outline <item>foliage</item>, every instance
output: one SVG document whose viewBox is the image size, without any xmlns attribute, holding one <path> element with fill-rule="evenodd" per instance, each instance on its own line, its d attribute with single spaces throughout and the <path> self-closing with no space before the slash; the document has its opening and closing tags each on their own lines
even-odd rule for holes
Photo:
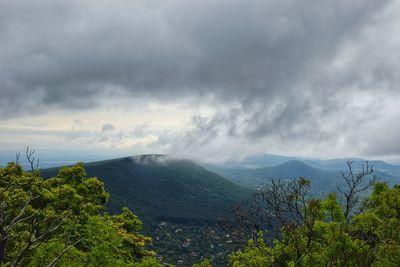
<svg viewBox="0 0 400 267">
<path fill-rule="evenodd" d="M 237 241 L 245 238 L 241 236 L 241 232 L 228 232 L 225 228 L 220 225 L 196 225 L 186 224 L 186 225 L 167 222 L 161 222 L 147 233 L 152 235 L 153 240 L 151 248 L 157 251 L 157 256 L 160 262 L 186 266 L 201 262 L 206 257 L 213 266 L 226 266 L 228 263 L 228 255 L 233 252 L 243 247 L 242 243 Z"/>
<path fill-rule="evenodd" d="M 230 256 L 230 264 L 235 267 L 244 266 L 400 266 L 400 186 L 390 187 L 383 183 L 376 183 L 372 192 L 363 204 L 359 212 L 351 214 L 347 221 L 346 214 L 348 207 L 345 203 L 341 203 L 341 199 L 332 193 L 322 200 L 314 199 L 309 199 L 301 211 L 301 215 L 304 219 L 301 224 L 283 224 L 282 229 L 282 238 L 273 240 L 272 244 L 267 244 L 264 240 L 262 233 L 257 240 L 251 240 L 243 251 L 238 251 Z"/>
<path fill-rule="evenodd" d="M 212 267 L 212 266 L 208 259 L 206 259 L 201 262 L 193 265 L 193 267 Z"/>
<path fill-rule="evenodd" d="M 87 178 L 82 162 L 70 167 L 63 167 L 54 178 L 44 179 L 40 178 L 37 169 L 33 168 L 31 172 L 26 172 L 16 163 L 10 163 L 4 168 L 0 169 L 0 258 L 2 266 L 140 266 L 158 266 L 154 253 L 145 249 L 146 245 L 151 239 L 140 234 L 141 222 L 129 209 L 123 209 L 122 213 L 113 216 L 102 212 L 109 196 L 104 189 L 104 184 L 95 177 Z"/>
</svg>

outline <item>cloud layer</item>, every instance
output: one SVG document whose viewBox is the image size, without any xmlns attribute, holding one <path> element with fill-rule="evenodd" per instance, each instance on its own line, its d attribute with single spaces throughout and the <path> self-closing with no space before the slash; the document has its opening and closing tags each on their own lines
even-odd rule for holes
<svg viewBox="0 0 400 267">
<path fill-rule="evenodd" d="M 400 148 L 394 145 L 400 130 L 393 122 L 400 114 L 399 102 L 400 44 L 398 33 L 400 26 L 400 1 L 350 0 L 327 1 L 313 0 L 216 0 L 194 1 L 183 0 L 113 1 L 5 1 L 0 1 L 0 119 L 5 121 L 30 115 L 43 116 L 56 110 L 95 112 L 104 107 L 110 107 L 109 101 L 124 100 L 114 108 L 130 109 L 125 99 L 142 100 L 146 109 L 154 101 L 168 105 L 181 107 L 184 102 L 192 118 L 181 125 L 180 129 L 160 128 L 146 133 L 152 136 L 157 135 L 159 140 L 148 145 L 153 149 L 162 148 L 171 153 L 183 156 L 222 159 L 271 151 L 278 153 L 332 156 L 348 155 L 400 157 Z M 102 142 L 110 140 L 121 127 L 107 121 L 101 121 Z M 205 115 L 195 109 L 194 105 L 206 106 L 209 111 Z"/>
</svg>

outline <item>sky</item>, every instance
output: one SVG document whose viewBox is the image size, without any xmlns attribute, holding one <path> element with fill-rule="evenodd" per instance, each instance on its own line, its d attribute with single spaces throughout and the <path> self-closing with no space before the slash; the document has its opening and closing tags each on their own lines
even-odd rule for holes
<svg viewBox="0 0 400 267">
<path fill-rule="evenodd" d="M 29 0 L 24 1 L 0 0 L 0 153 L 13 153 L 29 146 L 45 154 L 50 151 L 61 156 L 69 154 L 114 156 L 159 153 L 212 162 L 218 162 L 266 153 L 308 157 L 331 158 L 355 156 L 364 158 L 400 161 L 400 0 L 202 0 L 116 0 L 112 1 L 68 0 Z"/>
</svg>

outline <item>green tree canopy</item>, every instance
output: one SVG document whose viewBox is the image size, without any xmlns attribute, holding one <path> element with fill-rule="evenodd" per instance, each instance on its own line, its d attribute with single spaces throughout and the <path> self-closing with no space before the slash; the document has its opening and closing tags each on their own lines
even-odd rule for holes
<svg viewBox="0 0 400 267">
<path fill-rule="evenodd" d="M 144 248 L 151 239 L 140 234 L 141 222 L 129 209 L 123 209 L 122 213 L 117 215 L 110 215 L 102 211 L 109 195 L 105 192 L 103 183 L 95 177 L 85 178 L 86 174 L 82 162 L 70 167 L 63 167 L 56 177 L 45 180 L 39 177 L 39 172 L 33 168 L 31 172 L 24 171 L 18 163 L 10 163 L 5 167 L 0 169 L 0 260 L 2 266 L 128 266 L 156 266 L 160 264 L 155 260 L 155 253 Z"/>
<path fill-rule="evenodd" d="M 282 226 L 282 237 L 270 243 L 265 241 L 261 232 L 257 240 L 251 240 L 243 251 L 239 251 L 231 255 L 230 260 L 232 266 L 315 266 L 400 266 L 400 186 L 390 187 L 384 183 L 375 183 L 372 192 L 361 205 L 359 212 L 349 213 L 347 204 L 335 194 L 330 194 L 322 200 L 311 198 L 304 203 L 298 202 L 302 207 L 298 216 L 303 216 L 302 222 L 298 224 L 286 224 Z M 348 188 L 358 188 L 353 186 Z M 354 195 L 352 200 L 354 204 Z"/>
</svg>

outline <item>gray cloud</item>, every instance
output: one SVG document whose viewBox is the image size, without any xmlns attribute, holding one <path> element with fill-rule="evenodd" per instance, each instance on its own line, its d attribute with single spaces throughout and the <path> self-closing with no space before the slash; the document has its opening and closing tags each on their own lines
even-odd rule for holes
<svg viewBox="0 0 400 267">
<path fill-rule="evenodd" d="M 54 108 L 79 109 L 90 108 L 99 104 L 99 98 L 117 97 L 121 92 L 132 97 L 147 97 L 167 101 L 189 97 L 199 102 L 208 99 L 216 111 L 213 117 L 196 116 L 190 125 L 191 129 L 181 135 L 179 145 L 160 136 L 160 142 L 172 142 L 170 151 L 202 150 L 212 143 L 217 149 L 229 142 L 241 142 L 251 153 L 265 150 L 271 142 L 293 142 L 298 150 L 310 143 L 336 144 L 342 136 L 348 144 L 352 138 L 347 130 L 354 122 L 363 125 L 371 118 L 363 115 L 369 107 L 358 107 L 354 100 L 357 94 L 374 96 L 377 91 L 392 94 L 400 85 L 398 54 L 395 48 L 399 41 L 391 37 L 395 30 L 390 25 L 398 23 L 395 11 L 399 1 L 349 0 L 328 1 L 312 0 L 303 1 L 285 0 L 216 0 L 194 1 L 181 0 L 163 1 L 159 0 L 137 1 L 37 1 L 0 1 L 0 117 L 10 117 L 29 112 L 46 112 Z M 353 151 L 366 153 L 372 149 L 361 146 Z M 217 153 L 210 147 L 204 154 Z M 254 141 L 264 145 L 255 149 Z"/>
<path fill-rule="evenodd" d="M 158 97 L 171 95 L 171 90 L 181 95 L 214 94 L 222 98 L 231 97 L 243 100 L 266 95 L 271 96 L 293 90 L 296 84 L 314 65 L 332 56 L 338 47 L 348 36 L 356 33 L 387 1 L 301 1 L 245 1 L 241 0 L 195 1 L 159 1 L 154 0 L 141 3 L 122 1 L 110 3 L 102 1 L 95 4 L 90 1 L 30 1 L 23 4 L 12 1 L 1 1 L 2 18 L 0 32 L 1 66 L 2 80 L 9 84 L 3 90 L 2 95 L 10 100 L 10 105 L 17 103 L 17 98 L 27 92 L 34 92 L 41 104 L 60 104 L 76 108 L 86 106 L 80 102 L 93 98 L 98 92 L 117 88 Z"/>
<path fill-rule="evenodd" d="M 102 132 L 112 131 L 115 130 L 115 126 L 113 124 L 109 123 L 105 124 L 103 124 L 102 127 Z"/>
</svg>

